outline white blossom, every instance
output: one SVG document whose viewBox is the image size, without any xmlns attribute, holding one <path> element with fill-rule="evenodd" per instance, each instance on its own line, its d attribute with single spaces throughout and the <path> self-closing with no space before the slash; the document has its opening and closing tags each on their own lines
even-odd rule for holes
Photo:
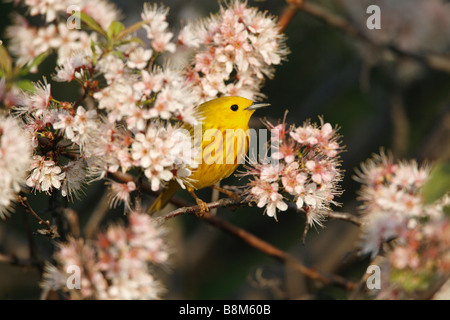
<svg viewBox="0 0 450 320">
<path fill-rule="evenodd" d="M 32 151 L 31 140 L 23 128 L 21 123 L 17 119 L 0 116 L 0 203 L 0 218 L 4 218 L 8 215 L 8 211 L 12 211 L 12 204 L 17 194 L 25 183 L 26 173 L 31 163 L 31 153 Z"/>
</svg>

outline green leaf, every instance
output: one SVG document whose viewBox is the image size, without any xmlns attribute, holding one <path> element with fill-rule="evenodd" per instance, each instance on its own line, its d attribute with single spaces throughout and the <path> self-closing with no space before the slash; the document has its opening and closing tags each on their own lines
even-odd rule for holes
<svg viewBox="0 0 450 320">
<path fill-rule="evenodd" d="M 445 194 L 450 191 L 450 161 L 438 161 L 433 168 L 429 179 L 423 188 L 423 194 L 426 205 L 433 202 L 440 198 Z"/>
<path fill-rule="evenodd" d="M 107 30 L 107 35 L 108 39 L 112 40 L 121 32 L 125 29 L 125 27 L 121 22 L 117 21 L 113 21 L 110 25 Z"/>
<path fill-rule="evenodd" d="M 96 32 L 106 37 L 107 37 L 107 34 L 103 29 L 95 20 L 85 13 L 84 12 L 80 12 L 80 17 L 83 23 L 87 25 L 87 27 Z"/>
<path fill-rule="evenodd" d="M 118 57 L 118 58 L 123 60 L 125 58 L 123 52 L 116 50 L 112 52 L 112 54 Z"/>
<path fill-rule="evenodd" d="M 32 81 L 28 80 L 21 80 L 16 82 L 17 87 L 24 91 L 28 92 L 32 92 L 36 89 L 35 88 Z"/>
<path fill-rule="evenodd" d="M 11 75 L 12 67 L 12 59 L 9 54 L 6 48 L 1 44 L 0 47 L 0 67 L 4 72 L 5 76 L 7 76 Z"/>
<path fill-rule="evenodd" d="M 47 51 L 40 54 L 30 62 L 24 67 L 14 71 L 20 76 L 25 76 L 29 73 L 32 68 L 37 67 L 49 56 L 50 53 L 51 52 Z"/>
</svg>

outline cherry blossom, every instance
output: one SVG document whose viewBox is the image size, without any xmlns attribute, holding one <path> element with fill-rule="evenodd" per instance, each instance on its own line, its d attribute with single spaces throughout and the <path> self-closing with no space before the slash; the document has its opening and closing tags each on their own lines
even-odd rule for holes
<svg viewBox="0 0 450 320">
<path fill-rule="evenodd" d="M 14 202 L 16 194 L 20 192 L 21 188 L 25 185 L 26 173 L 31 163 L 31 157 L 32 147 L 30 138 L 18 120 L 13 118 L 0 116 L 0 200 L 0 218 L 4 219 L 12 209 L 12 203 Z"/>
<path fill-rule="evenodd" d="M 295 204 L 298 210 L 305 211 L 309 225 L 322 225 L 323 216 L 330 210 L 330 205 L 337 205 L 333 198 L 341 193 L 338 186 L 341 175 L 338 159 L 338 155 L 342 148 L 339 144 L 337 131 L 321 119 L 321 126 L 313 125 L 308 121 L 298 127 L 292 126 L 288 128 L 284 121 L 276 126 L 266 121 L 267 128 L 271 130 L 271 161 L 267 163 L 253 163 L 241 175 L 246 176 L 257 177 L 250 181 L 244 192 L 248 200 L 256 202 L 260 208 L 266 206 L 270 216 L 276 217 L 275 212 L 277 208 L 284 211 L 288 208 L 283 205 L 279 206 L 283 198 Z M 268 202 L 270 195 L 275 189 L 280 196 L 273 195 L 273 205 Z"/>
</svg>

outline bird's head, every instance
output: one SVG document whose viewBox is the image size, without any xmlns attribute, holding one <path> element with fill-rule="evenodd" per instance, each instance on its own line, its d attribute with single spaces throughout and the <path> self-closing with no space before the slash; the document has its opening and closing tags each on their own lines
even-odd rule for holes
<svg viewBox="0 0 450 320">
<path fill-rule="evenodd" d="M 200 105 L 198 110 L 201 117 L 203 117 L 203 123 L 207 125 L 223 127 L 231 129 L 238 128 L 247 128 L 250 118 L 256 109 L 270 105 L 267 103 L 255 103 L 248 99 L 236 96 L 227 96 L 225 97 L 220 97 L 204 103 Z"/>
</svg>

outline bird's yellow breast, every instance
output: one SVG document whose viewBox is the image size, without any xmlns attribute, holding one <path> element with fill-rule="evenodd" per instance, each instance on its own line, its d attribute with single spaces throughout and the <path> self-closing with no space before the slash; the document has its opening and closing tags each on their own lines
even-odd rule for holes
<svg viewBox="0 0 450 320">
<path fill-rule="evenodd" d="M 225 178 L 229 177 L 243 161 L 248 150 L 249 140 L 248 132 L 248 128 L 211 128 L 204 131 L 202 143 L 202 156 L 197 168 L 195 169 L 190 177 L 190 185 L 196 189 L 201 189 L 215 184 Z"/>
</svg>

